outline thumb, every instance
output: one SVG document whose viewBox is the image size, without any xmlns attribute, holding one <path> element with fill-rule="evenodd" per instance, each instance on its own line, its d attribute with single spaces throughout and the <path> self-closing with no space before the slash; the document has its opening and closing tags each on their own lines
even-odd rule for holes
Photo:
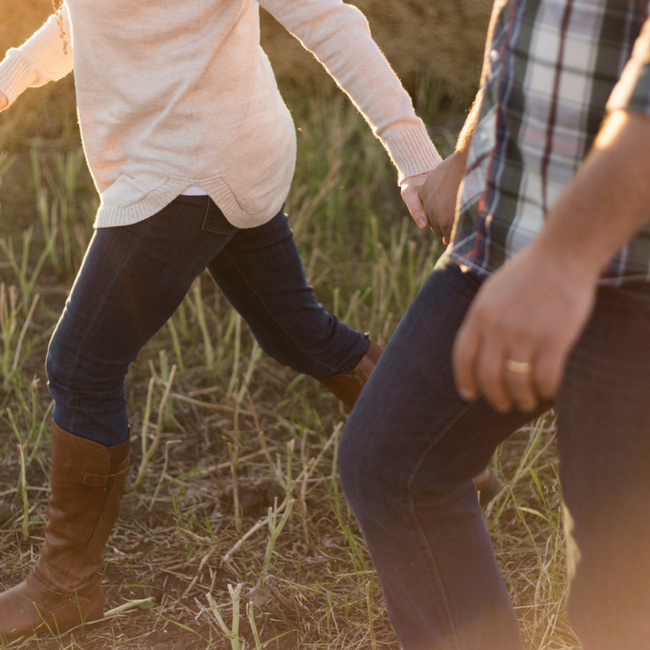
<svg viewBox="0 0 650 650">
<path fill-rule="evenodd" d="M 7 107 L 8 104 L 8 100 L 6 96 L 1 92 L 0 93 L 0 111 Z"/>
</svg>

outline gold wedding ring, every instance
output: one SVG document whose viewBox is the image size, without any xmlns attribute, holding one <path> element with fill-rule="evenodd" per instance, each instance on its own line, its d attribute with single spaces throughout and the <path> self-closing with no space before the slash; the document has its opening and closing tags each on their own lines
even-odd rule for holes
<svg viewBox="0 0 650 650">
<path fill-rule="evenodd" d="M 533 368 L 532 364 L 529 362 L 523 362 L 510 359 L 505 360 L 505 368 L 513 372 L 523 374 L 527 374 L 531 372 Z"/>
</svg>

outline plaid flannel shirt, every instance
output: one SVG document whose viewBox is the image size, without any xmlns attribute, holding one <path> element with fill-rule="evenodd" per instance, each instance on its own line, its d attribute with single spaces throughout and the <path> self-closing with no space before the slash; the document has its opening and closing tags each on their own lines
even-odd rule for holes
<svg viewBox="0 0 650 650">
<path fill-rule="evenodd" d="M 650 114 L 650 35 L 649 2 L 645 0 L 496 0 L 483 70 L 482 99 L 478 122 L 472 138 L 459 203 L 459 213 L 450 255 L 455 261 L 481 275 L 487 275 L 522 248 L 540 231 L 548 212 L 589 151 L 608 109 L 623 108 Z M 602 283 L 615 285 L 625 280 L 650 280 L 650 225 L 621 250 L 604 270 Z"/>
</svg>

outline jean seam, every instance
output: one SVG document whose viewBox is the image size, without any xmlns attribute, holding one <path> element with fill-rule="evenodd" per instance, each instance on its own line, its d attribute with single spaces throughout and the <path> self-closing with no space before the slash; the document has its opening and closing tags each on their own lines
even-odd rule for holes
<svg viewBox="0 0 650 650">
<path fill-rule="evenodd" d="M 204 226 L 206 220 L 209 213 L 210 205 L 210 201 L 209 196 L 206 201 L 206 205 L 204 214 L 202 220 L 202 226 Z"/>
<path fill-rule="evenodd" d="M 438 567 L 434 552 L 426 537 L 422 523 L 416 512 L 414 499 L 413 484 L 415 477 L 425 458 L 431 450 L 459 419 L 466 415 L 473 408 L 474 402 L 464 406 L 447 424 L 434 439 L 430 441 L 420 455 L 416 464 L 408 477 L 407 486 L 408 512 L 414 522 L 419 535 L 424 554 L 430 561 L 426 563 L 434 573 L 434 578 L 441 596 L 444 610 L 450 624 L 450 628 L 453 633 L 453 641 L 456 649 L 460 650 L 460 645 L 449 601 Z"/>
<path fill-rule="evenodd" d="M 251 292 L 258 300 L 273 321 L 278 327 L 287 337 L 301 354 L 306 358 L 331 372 L 334 374 L 340 373 L 339 369 L 333 368 L 329 365 L 324 363 L 305 352 L 295 339 L 291 336 L 275 317 L 271 311 L 247 279 L 245 275 L 241 270 L 234 258 L 225 250 L 221 252 L 230 260 L 244 282 L 249 288 Z"/>
<path fill-rule="evenodd" d="M 119 274 L 131 258 L 135 250 L 152 226 L 152 219 L 150 219 L 146 229 L 140 235 L 134 243 L 132 248 L 127 257 L 114 275 L 113 279 L 109 285 L 107 286 L 101 301 L 97 306 L 84 336 L 80 343 L 76 354 L 74 360 L 70 366 L 70 370 L 67 377 L 64 389 L 68 390 L 70 385 L 70 381 L 83 346 L 89 334 L 91 328 L 95 321 L 100 310 L 106 301 L 106 295 L 115 282 Z M 76 410 L 78 407 L 76 395 L 74 401 L 74 409 L 70 424 L 72 429 L 76 418 Z"/>
</svg>

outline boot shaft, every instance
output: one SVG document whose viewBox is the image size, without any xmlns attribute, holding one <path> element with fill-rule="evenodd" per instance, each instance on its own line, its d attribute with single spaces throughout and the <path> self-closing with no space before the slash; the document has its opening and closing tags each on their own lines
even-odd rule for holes
<svg viewBox="0 0 650 650">
<path fill-rule="evenodd" d="M 117 517 L 129 467 L 130 440 L 116 447 L 107 448 L 102 445 L 66 432 L 54 424 L 52 431 L 51 495 L 49 501 L 49 520 L 45 528 L 45 542 L 41 551 L 41 557 L 34 570 L 36 577 L 49 588 L 64 592 L 78 589 L 91 582 L 103 565 L 103 550 Z"/>
</svg>

